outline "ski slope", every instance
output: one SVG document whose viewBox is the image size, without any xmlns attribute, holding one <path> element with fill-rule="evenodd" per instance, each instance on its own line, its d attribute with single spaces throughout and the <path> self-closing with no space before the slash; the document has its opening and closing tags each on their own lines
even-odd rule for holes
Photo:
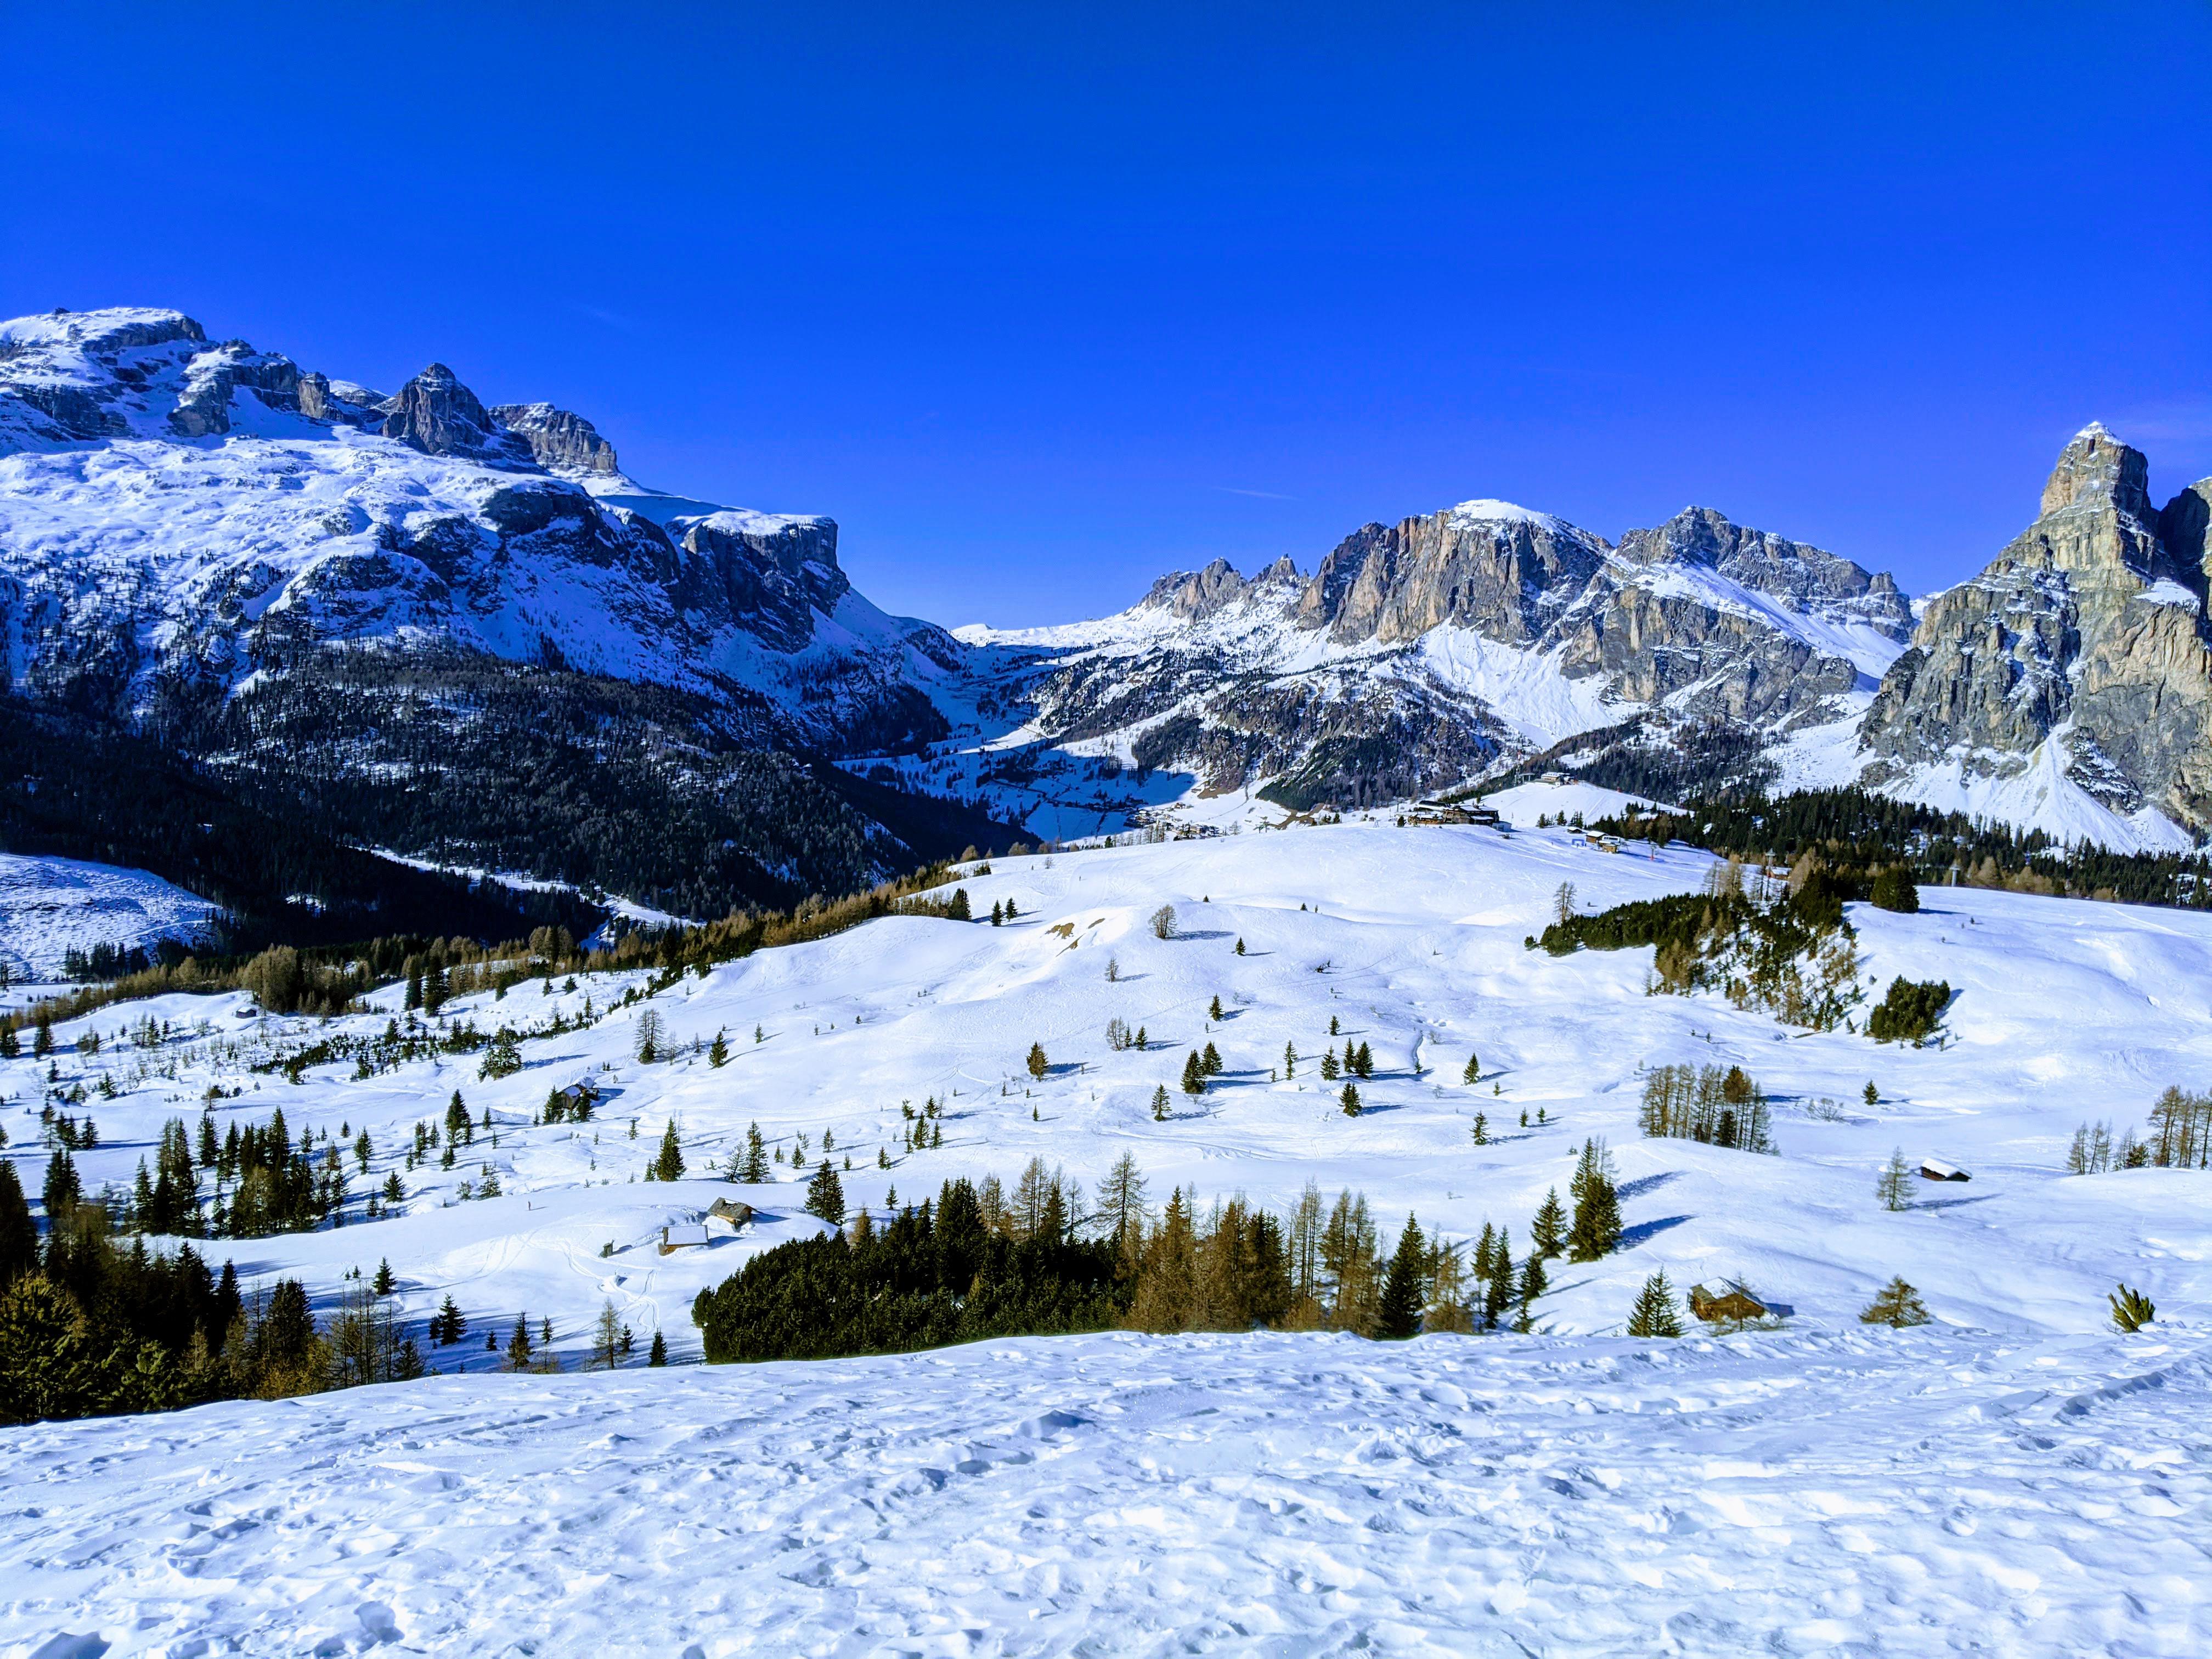
<svg viewBox="0 0 2212 1659">
<path fill-rule="evenodd" d="M 2212 1492 L 2211 1379 L 2194 1343 L 2152 1340 L 1852 1332 L 1667 1342 L 1425 1337 L 1401 1346 L 1329 1335 L 1009 1340 L 896 1358 L 592 1376 L 449 1378 L 299 1401 L 12 1431 L 0 1444 L 0 1632 L 49 1656 L 337 1655 L 374 1650 L 525 1655 L 2197 1655 L 2210 1644 L 2204 1513 Z"/>
<path fill-rule="evenodd" d="M 1644 990 L 1649 951 L 1553 957 L 1525 948 L 1568 882 L 1583 909 L 1700 885 L 1710 861 L 1691 850 L 1604 854 L 1565 830 L 1399 829 L 1378 821 L 1024 858 L 962 879 L 979 915 L 1012 898 L 1013 924 L 899 917 L 729 964 L 609 1015 L 630 975 L 467 996 L 445 1010 L 488 1030 L 594 1006 L 592 1028 L 523 1044 L 523 1072 L 491 1083 L 468 1055 L 355 1079 L 347 1062 L 309 1068 L 298 1085 L 250 1067 L 318 1036 L 382 1030 L 401 1001 L 332 1022 L 259 1017 L 240 996 L 132 1003 L 58 1028 L 58 1083 L 27 1059 L 0 1063 L 6 1152 L 36 1193 L 41 1095 L 85 1084 L 102 1145 L 76 1158 L 87 1187 L 125 1186 L 169 1116 L 195 1120 L 211 1083 L 217 1128 L 269 1117 L 334 1136 L 356 1194 L 344 1227 L 213 1246 L 252 1282 L 297 1274 L 326 1308 L 353 1269 L 394 1268 L 400 1317 L 442 1377 L 333 1397 L 7 1432 L 0 1446 L 0 1629 L 39 1640 L 94 1626 L 117 1653 L 349 1651 L 382 1638 L 422 1650 L 904 1653 L 1185 1652 L 2202 1652 L 2204 1346 L 2212 1334 L 2212 1173 L 2063 1173 L 2077 1124 L 2140 1125 L 2160 1090 L 2212 1076 L 2212 915 L 1932 887 L 1912 917 L 1852 906 L 1870 996 L 1899 974 L 1957 988 L 1941 1048 L 1901 1048 Z M 1553 1270 L 1532 1338 L 1083 1338 L 811 1367 L 699 1370 L 689 1303 L 758 1249 L 819 1229 L 800 1204 L 829 1130 L 852 1209 L 922 1200 L 951 1175 L 1012 1180 L 1036 1156 L 1093 1186 L 1125 1151 L 1152 1183 L 1287 1208 L 1307 1182 L 1364 1191 L 1389 1240 L 1408 1213 L 1459 1239 L 1504 1224 L 1523 1257 L 1528 1218 L 1591 1134 L 1613 1143 L 1628 1231 L 1619 1255 Z M 1741 1064 L 1771 1097 L 1777 1158 L 1636 1136 L 1643 1069 L 1669 1062 Z M 1790 1316 L 1784 1334 L 1652 1346 L 1620 1335 L 1638 1285 L 1662 1267 L 1675 1285 L 1737 1276 Z M 496 1120 L 453 1168 L 406 1171 L 404 1214 L 365 1224 L 363 1203 L 454 1090 Z M 679 1369 L 585 1376 L 589 1322 L 610 1301 L 644 1346 L 657 1326 Z M 550 1317 L 564 1377 L 495 1376 L 482 1336 Z M 1316 1074 L 1332 1018 L 1377 1062 L 1356 1120 Z M 1972 1171 L 1887 1213 L 1873 1185 L 1893 1147 Z M 1919 1285 L 1937 1324 L 1896 1337 L 1858 1326 L 1856 1312 L 1893 1273 Z M 807 1136 L 806 1165 L 755 1188 L 719 1178 L 752 1121 L 781 1150 Z M 756 1219 L 664 1256 L 659 1233 L 721 1195 L 753 1204 Z M 591 1076 L 605 1092 L 593 1123 L 532 1127 L 549 1090 Z M 2103 1297 L 2123 1280 L 2159 1304 L 2150 1335 L 2111 1334 Z M 944 1102 L 942 1147 L 902 1152 L 901 1103 Z M 1212 1040 L 1227 1073 L 1195 1101 L 1176 1091 L 1185 1054 Z M 681 1182 L 638 1179 L 672 1118 L 690 1169 Z M 422 1325 L 449 1293 L 471 1323 L 459 1347 L 430 1347 Z M 636 1062 L 636 1018 L 658 1011 L 678 1057 Z M 1146 1051 L 1109 1049 L 1106 1021 L 1146 1027 Z M 149 1012 L 173 1029 L 146 1049 L 126 1035 Z M 733 1056 L 719 1070 L 692 1048 L 720 1030 Z M 362 1174 L 343 1138 L 367 1126 L 376 1150 Z M 1516 819 L 1571 792 L 1529 785 Z M 489 1164 L 504 1195 L 460 1200 Z M 1036 1041 L 1054 1068 L 1033 1085 L 1022 1063 Z"/>
</svg>

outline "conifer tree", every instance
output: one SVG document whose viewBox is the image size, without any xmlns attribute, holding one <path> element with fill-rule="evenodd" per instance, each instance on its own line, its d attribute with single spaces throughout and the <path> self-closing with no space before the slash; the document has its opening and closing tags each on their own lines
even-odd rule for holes
<svg viewBox="0 0 2212 1659">
<path fill-rule="evenodd" d="M 1874 1082 L 1869 1080 L 1866 1085 L 1863 1093 L 1863 1098 L 1865 1104 L 1871 1109 L 1878 1104 L 1880 1097 L 1878 1089 Z"/>
<path fill-rule="evenodd" d="M 1929 1316 L 1915 1288 L 1899 1276 L 1893 1277 L 1860 1315 L 1861 1322 L 1885 1324 L 1898 1328 L 1929 1323 Z"/>
<path fill-rule="evenodd" d="M 1548 1189 L 1547 1197 L 1532 1221 L 1532 1239 L 1536 1260 L 1558 1259 L 1566 1249 L 1566 1223 L 1565 1212 L 1555 1188 Z"/>
<path fill-rule="evenodd" d="M 1203 1064 L 1197 1051 L 1193 1049 L 1188 1055 L 1182 1076 L 1182 1089 L 1186 1095 L 1195 1097 L 1202 1094 L 1206 1086 Z"/>
<path fill-rule="evenodd" d="M 1294 1079 L 1296 1064 L 1298 1058 L 1293 1041 L 1286 1042 L 1284 1056 L 1284 1076 L 1286 1080 Z"/>
<path fill-rule="evenodd" d="M 709 1049 L 708 1056 L 710 1066 L 718 1069 L 726 1065 L 729 1058 L 729 1051 L 725 1030 L 719 1028 Z"/>
<path fill-rule="evenodd" d="M 1321 1076 L 1324 1081 L 1334 1081 L 1340 1079 L 1341 1072 L 1334 1046 L 1325 1048 L 1320 1065 Z"/>
<path fill-rule="evenodd" d="M 1467 1085 L 1474 1085 L 1480 1080 L 1479 1054 L 1471 1053 L 1463 1072 L 1462 1082 Z"/>
<path fill-rule="evenodd" d="M 825 1158 L 808 1185 L 805 1208 L 811 1213 L 834 1226 L 842 1226 L 847 1214 L 840 1176 Z"/>
<path fill-rule="evenodd" d="M 1489 1142 L 1486 1114 L 1479 1111 L 1475 1115 L 1472 1127 L 1472 1142 L 1478 1146 L 1488 1146 Z"/>
<path fill-rule="evenodd" d="M 1541 1255 L 1532 1252 L 1523 1263 L 1516 1299 L 1524 1309 L 1547 1292 L 1548 1281 Z"/>
<path fill-rule="evenodd" d="M 659 1150 L 651 1167 L 652 1177 L 659 1181 L 672 1182 L 683 1178 L 686 1166 L 682 1153 L 677 1127 L 672 1118 L 667 1122 Z"/>
<path fill-rule="evenodd" d="M 1373 1061 L 1370 1047 L 1364 1040 L 1358 1046 L 1356 1058 L 1346 1056 L 1350 1061 L 1349 1069 L 1363 1080 L 1371 1079 L 1373 1066 Z"/>
<path fill-rule="evenodd" d="M 1377 1335 L 1387 1340 L 1407 1340 L 1419 1333 L 1425 1296 L 1428 1262 L 1425 1242 L 1414 1216 L 1409 1214 L 1388 1271 L 1380 1303 Z"/>
<path fill-rule="evenodd" d="M 388 1206 L 404 1203 L 405 1196 L 404 1189 L 398 1170 L 390 1170 L 380 1191 L 384 1203 Z"/>
<path fill-rule="evenodd" d="M 1201 1067 L 1206 1076 L 1218 1075 L 1224 1069 L 1223 1061 L 1213 1042 L 1208 1041 L 1201 1055 Z"/>
<path fill-rule="evenodd" d="M 1237 939 L 1234 948 L 1234 953 L 1241 957 L 1247 954 L 1245 944 L 1241 936 Z"/>
<path fill-rule="evenodd" d="M 1340 1097 L 1340 1108 L 1346 1115 L 1357 1118 L 1363 1109 L 1361 1098 L 1355 1085 L 1346 1081 Z"/>
<path fill-rule="evenodd" d="M 1893 1149 L 1892 1156 L 1877 1177 L 1877 1196 L 1886 1211 L 1904 1212 L 1911 1206 L 1911 1192 L 1913 1172 L 1900 1147 Z"/>
<path fill-rule="evenodd" d="M 42 1015 L 36 1024 L 33 1040 L 33 1053 L 34 1058 L 44 1058 L 52 1054 L 54 1046 L 51 1023 L 48 1017 Z"/>
<path fill-rule="evenodd" d="M 1147 1049 L 1147 1034 L 1145 1027 L 1140 1024 L 1132 1040 L 1133 1045 L 1138 1051 L 1142 1052 Z"/>
<path fill-rule="evenodd" d="M 1631 1337 L 1649 1338 L 1680 1338 L 1684 1333 L 1675 1303 L 1676 1298 L 1662 1269 L 1645 1280 L 1632 1311 L 1626 1331 Z"/>
<path fill-rule="evenodd" d="M 373 1281 L 373 1288 L 375 1294 L 380 1297 L 391 1296 L 394 1291 L 396 1282 L 387 1258 L 381 1260 Z"/>
<path fill-rule="evenodd" d="M 764 1140 L 756 1121 L 749 1123 L 745 1150 L 738 1179 L 748 1184 L 766 1183 L 772 1179 Z"/>
<path fill-rule="evenodd" d="M 1497 1233 L 1492 1224 L 1486 1220 L 1475 1250 L 1473 1268 L 1474 1276 L 1478 1282 L 1487 1284 L 1494 1276 L 1494 1259 L 1497 1243 Z"/>
<path fill-rule="evenodd" d="M 1484 1328 L 1494 1330 L 1504 1310 L 1512 1304 L 1516 1280 L 1507 1234 L 1501 1228 L 1495 1237 L 1492 1261 L 1492 1273 L 1486 1289 Z"/>
<path fill-rule="evenodd" d="M 1617 1192 L 1611 1173 L 1610 1159 L 1601 1141 L 1587 1140 L 1570 1188 L 1574 1198 L 1573 1217 L 1568 1237 L 1569 1260 L 1577 1262 L 1595 1261 L 1611 1253 L 1619 1244 L 1623 1231 Z"/>
<path fill-rule="evenodd" d="M 366 1175 L 374 1150 L 368 1130 L 365 1126 L 357 1134 L 355 1139 L 354 1147 L 358 1172 Z"/>
<path fill-rule="evenodd" d="M 1215 1023 L 1220 1023 L 1224 1017 L 1220 999 L 1217 993 L 1212 999 L 1209 1010 L 1209 1018 Z"/>
<path fill-rule="evenodd" d="M 990 921 L 993 927 L 1000 927 L 1003 925 L 1004 917 L 1002 903 L 994 901 L 991 912 Z"/>
<path fill-rule="evenodd" d="M 664 1334 L 656 1328 L 649 1351 L 647 1363 L 649 1367 L 665 1367 L 667 1363 L 667 1353 Z"/>
<path fill-rule="evenodd" d="M 1157 1085 L 1152 1101 L 1152 1115 L 1155 1121 L 1166 1121 L 1169 1116 L 1170 1097 L 1164 1085 Z"/>
<path fill-rule="evenodd" d="M 519 1372 L 528 1369 L 533 1355 L 533 1347 L 526 1314 L 519 1312 L 507 1347 L 506 1355 L 510 1369 Z"/>
<path fill-rule="evenodd" d="M 0 1291 L 4 1291 L 10 1283 L 36 1268 L 38 1261 L 38 1240 L 37 1229 L 13 1160 L 0 1160 Z"/>
<path fill-rule="evenodd" d="M 1339 1035 L 1340 1030 L 1340 1018 L 1335 1015 L 1332 1015 L 1329 1025 L 1329 1035 L 1333 1036 Z"/>
<path fill-rule="evenodd" d="M 21 1051 L 20 1042 L 12 1019 L 0 1021 L 0 1060 L 10 1060 L 19 1057 Z"/>
<path fill-rule="evenodd" d="M 1049 1062 L 1041 1043 L 1033 1042 L 1026 1060 L 1026 1068 L 1033 1079 L 1041 1080 L 1045 1077 L 1049 1068 Z"/>
</svg>

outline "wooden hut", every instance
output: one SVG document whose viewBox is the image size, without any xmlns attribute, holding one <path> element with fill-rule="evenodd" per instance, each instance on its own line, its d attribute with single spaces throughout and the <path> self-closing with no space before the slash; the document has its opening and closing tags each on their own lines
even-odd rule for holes
<svg viewBox="0 0 2212 1659">
<path fill-rule="evenodd" d="M 670 1224 L 662 1228 L 659 1254 L 665 1255 L 682 1248 L 706 1246 L 709 1241 L 707 1229 L 703 1222 Z"/>
<path fill-rule="evenodd" d="M 1946 1161 L 1931 1158 L 1923 1159 L 1920 1165 L 1920 1173 L 1923 1178 L 1929 1181 L 1965 1182 L 1971 1180 L 1971 1175 L 1960 1167 Z"/>
</svg>

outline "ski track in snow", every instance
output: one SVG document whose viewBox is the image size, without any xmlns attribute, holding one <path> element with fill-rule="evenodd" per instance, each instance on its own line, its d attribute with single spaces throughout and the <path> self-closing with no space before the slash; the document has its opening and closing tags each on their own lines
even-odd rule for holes
<svg viewBox="0 0 2212 1659">
<path fill-rule="evenodd" d="M 2194 1655 L 2211 1645 L 2206 1500 L 2212 1496 L 2212 1364 L 2192 1346 L 2115 1338 L 1989 1341 L 1928 1334 L 1859 1334 L 1654 1343 L 1429 1337 L 1394 1347 L 1340 1336 L 1100 1337 L 998 1342 L 904 1358 L 600 1376 L 452 1378 L 294 1401 L 12 1431 L 0 1447 L 0 1626 L 23 1644 L 94 1632 L 123 1656 L 398 1651 L 550 1655 Z"/>
</svg>

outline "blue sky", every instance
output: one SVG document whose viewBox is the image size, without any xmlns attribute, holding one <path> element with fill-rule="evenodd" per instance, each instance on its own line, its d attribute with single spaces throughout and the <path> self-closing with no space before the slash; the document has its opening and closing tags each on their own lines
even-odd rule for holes
<svg viewBox="0 0 2212 1659">
<path fill-rule="evenodd" d="M 1553 510 L 1612 538 L 1696 502 L 1892 570 L 1914 592 L 1960 580 L 2026 522 L 2056 449 L 2092 417 L 2147 449 L 2160 495 L 2212 470 L 2212 16 L 2208 7 L 1433 7 L 614 8 L 594 6 L 16 8 L 8 21 L 11 93 L 0 108 L 0 315 L 123 302 L 179 306 L 210 330 L 389 390 L 429 359 L 447 361 L 489 402 L 545 398 L 588 415 L 644 483 L 749 506 L 833 514 L 855 580 L 881 604 L 943 621 L 1048 622 L 1121 608 L 1164 568 L 1293 556 L 1305 568 L 1354 526 L 1488 495 Z"/>
</svg>

